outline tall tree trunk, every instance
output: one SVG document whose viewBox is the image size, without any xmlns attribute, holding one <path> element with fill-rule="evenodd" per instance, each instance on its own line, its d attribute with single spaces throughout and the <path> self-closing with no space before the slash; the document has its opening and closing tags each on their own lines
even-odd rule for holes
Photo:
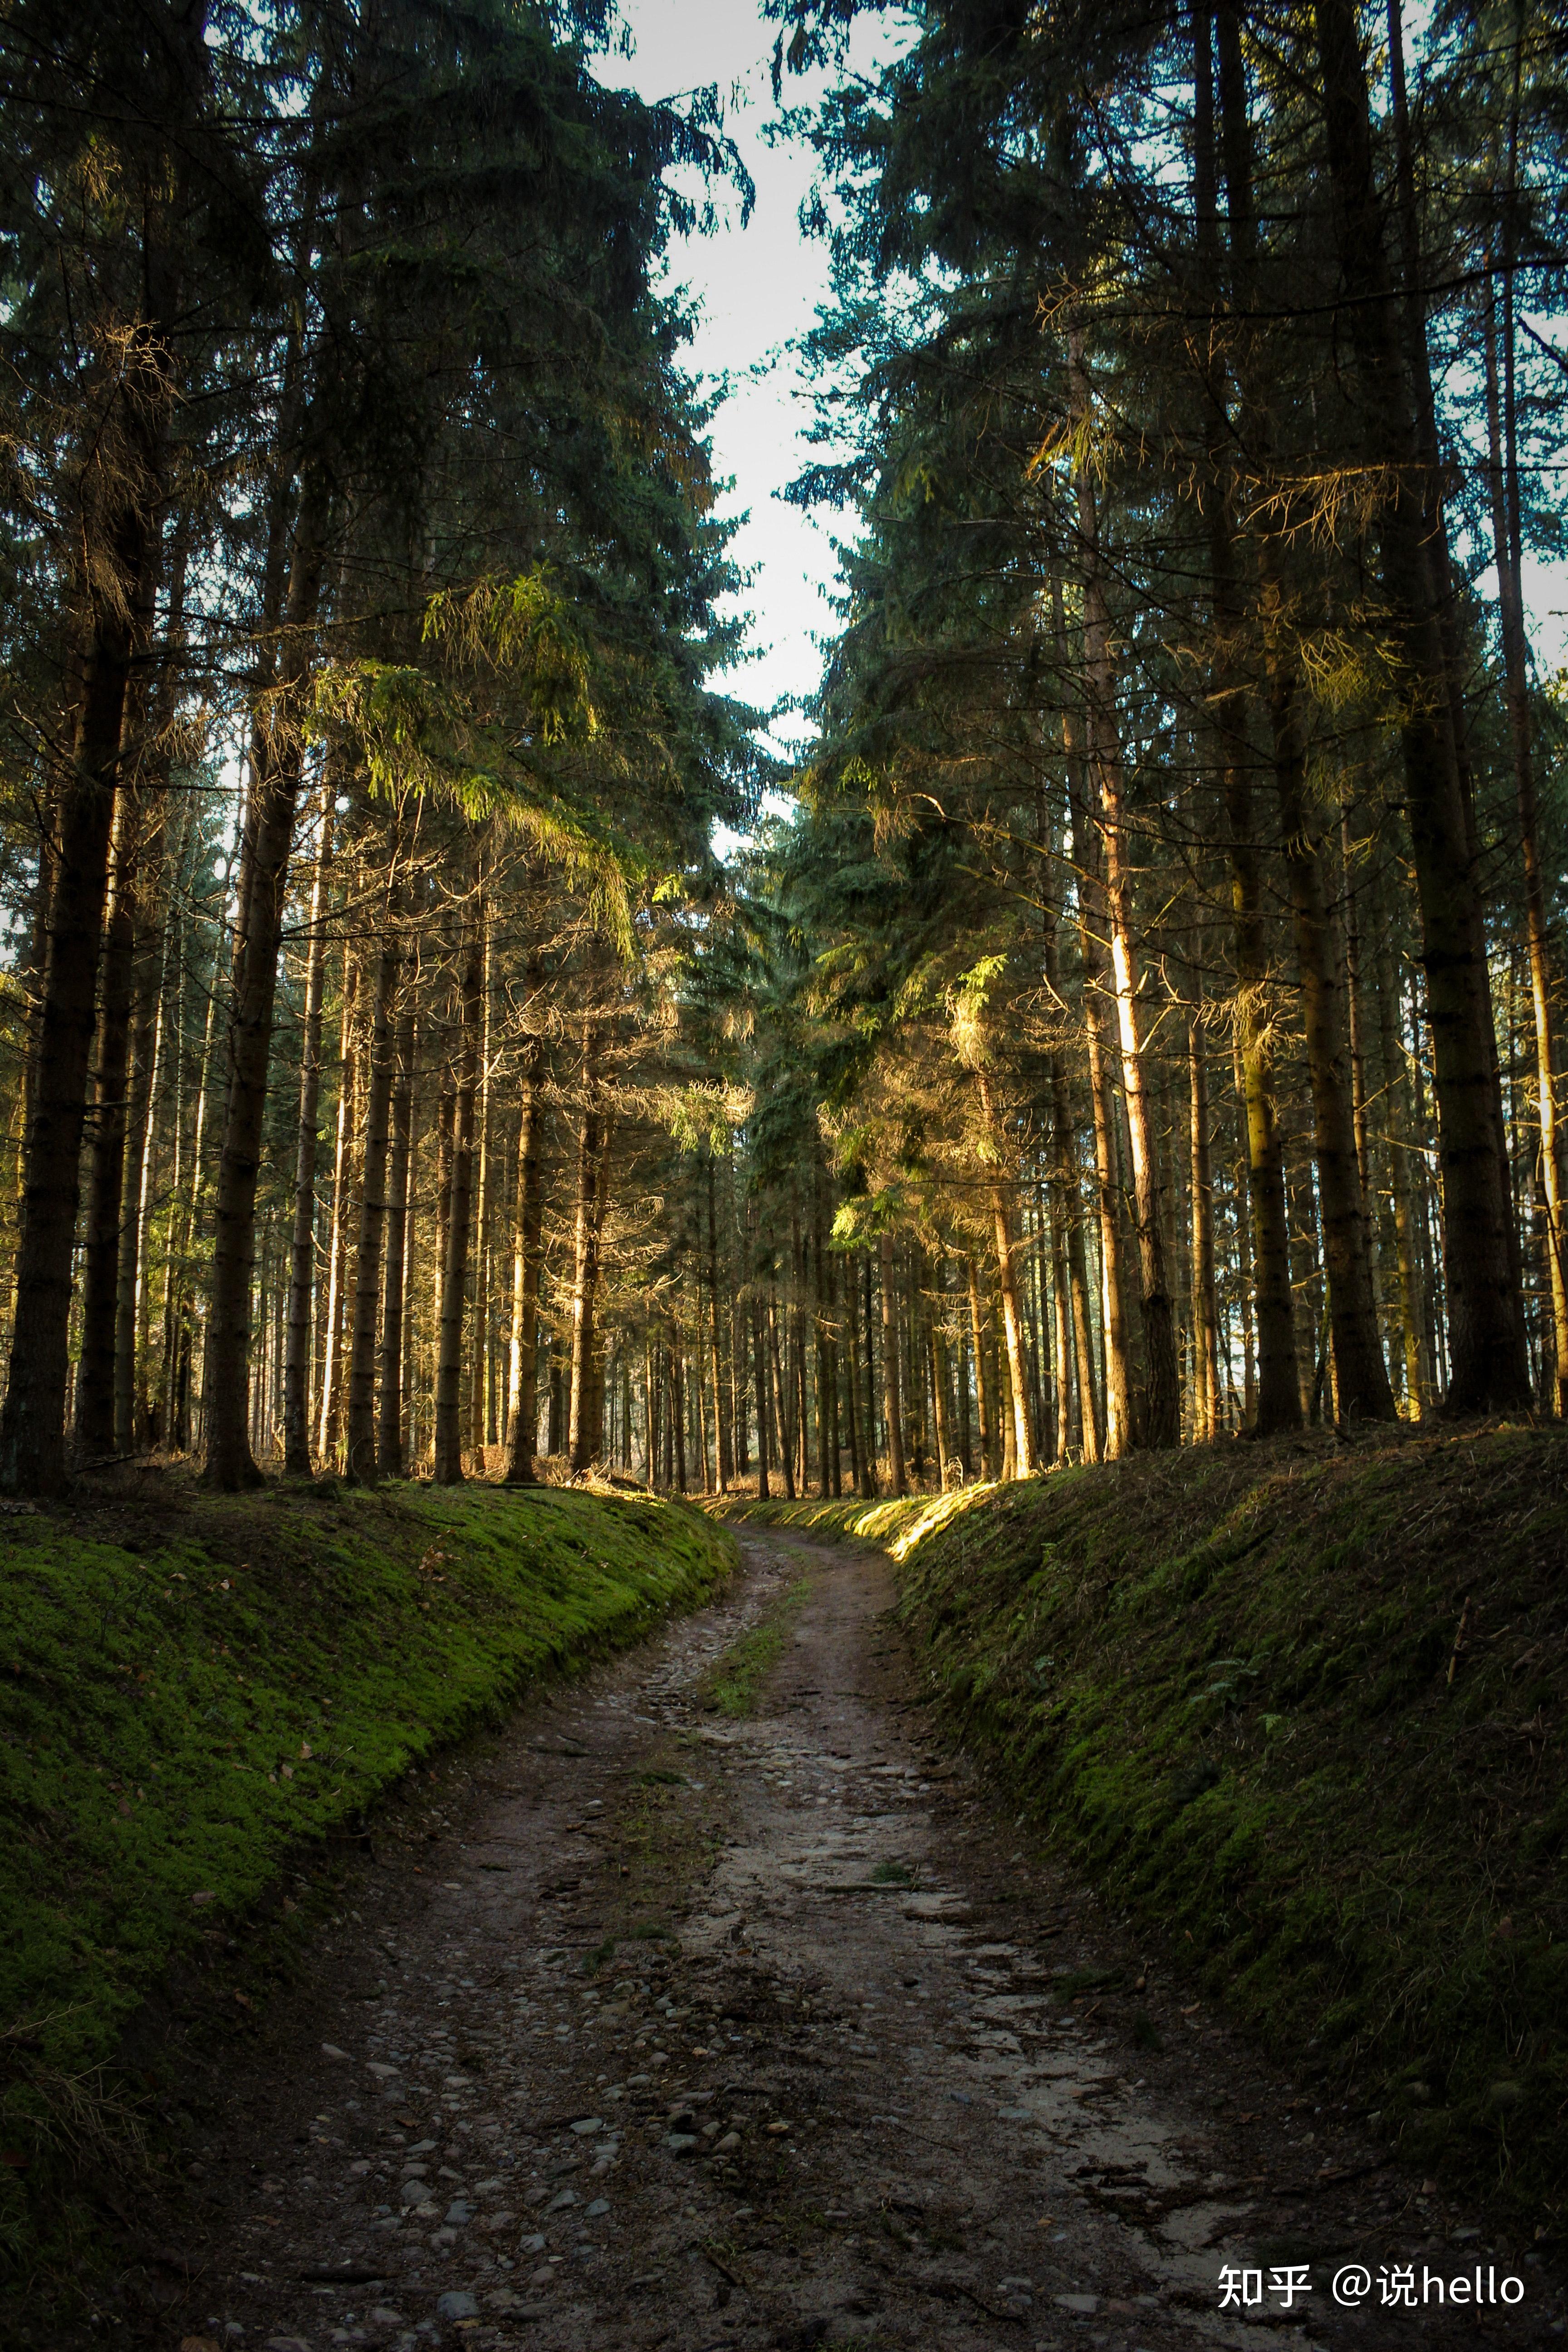
<svg viewBox="0 0 1568 2352">
<path fill-rule="evenodd" d="M 483 926 L 477 914 L 471 918 L 460 986 L 459 1060 L 452 1098 L 451 1176 L 442 1277 L 436 1391 L 434 1481 L 439 1486 L 461 1483 L 465 1475 L 462 1455 L 462 1343 L 472 1211 L 475 1107 L 482 1010 Z"/>
<path fill-rule="evenodd" d="M 1410 1143 L 1405 1118 L 1405 1087 L 1403 1053 L 1397 1035 L 1398 984 L 1393 958 L 1385 944 L 1379 961 L 1378 1017 L 1394 1262 L 1396 1268 L 1405 1391 L 1409 1418 L 1420 1423 L 1426 1412 L 1421 1274 L 1416 1221 L 1412 1208 L 1409 1171 Z"/>
<path fill-rule="evenodd" d="M 605 1114 L 601 1098 L 599 1061 L 603 1043 L 598 1017 L 591 1015 L 584 1025 L 584 1097 L 580 1132 L 572 1308 L 571 1381 L 567 1447 L 573 1475 L 585 1474 L 593 1461 L 592 1394 L 600 1229 L 603 1211 L 599 1195 L 606 1144 Z M 680 1489 L 684 1493 L 684 1387 L 681 1383 L 678 1434 Z"/>
<path fill-rule="evenodd" d="M 971 1323 L 976 1406 L 979 1427 L 979 1443 L 983 1476 L 994 1480 L 998 1471 L 994 1401 L 988 1376 L 989 1366 L 975 1255 L 972 1250 L 965 1257 Z"/>
<path fill-rule="evenodd" d="M 1563 1223 L 1563 1153 L 1557 1118 L 1557 1045 L 1552 1012 L 1551 959 L 1540 842 L 1528 679 L 1529 658 L 1521 575 L 1521 547 L 1515 410 L 1514 300 L 1512 268 L 1503 269 L 1502 366 L 1500 372 L 1495 291 L 1488 277 L 1483 323 L 1490 502 L 1510 751 L 1520 836 L 1541 1137 L 1540 1178 L 1544 1208 L 1554 1363 L 1548 1406 L 1558 1419 L 1568 1414 L 1568 1240 Z"/>
<path fill-rule="evenodd" d="M 1146 1091 L 1134 939 L 1132 873 L 1125 806 L 1121 751 L 1116 712 L 1110 611 L 1105 593 L 1096 495 L 1086 467 L 1077 478 L 1080 550 L 1084 571 L 1084 650 L 1088 754 L 1100 798 L 1099 824 L 1105 852 L 1105 893 L 1113 992 L 1117 1016 L 1137 1220 L 1147 1381 L 1146 1444 L 1154 1448 L 1174 1446 L 1180 1440 L 1180 1394 L 1172 1302 L 1167 1277 L 1156 1150 Z M 1090 412 L 1090 387 L 1080 339 L 1075 330 L 1069 350 L 1075 415 L 1087 424 Z"/>
<path fill-rule="evenodd" d="M 493 992 L 493 958 L 491 928 L 487 910 L 484 930 L 481 1032 L 476 1109 L 476 1231 L 471 1277 L 472 1308 L 468 1388 L 466 1415 L 468 1444 L 483 1465 L 489 1435 L 489 1365 L 491 1336 L 489 1284 L 493 1243 L 495 1158 L 491 1149 L 490 1032 Z"/>
<path fill-rule="evenodd" d="M 1123 1307 L 1122 1240 L 1115 1163 L 1114 1105 L 1105 1034 L 1106 965 L 1104 948 L 1106 919 L 1099 836 L 1076 790 L 1073 805 L 1074 845 L 1080 870 L 1079 909 L 1082 995 L 1095 1157 L 1095 1189 L 1100 1243 L 1104 1372 L 1104 1454 L 1107 1459 L 1121 1458 L 1132 1442 L 1130 1366 Z"/>
<path fill-rule="evenodd" d="M 1017 1245 L 1013 1211 L 1007 1186 L 994 1177 L 989 1186 L 1003 1318 L 1003 1331 L 1011 1401 L 1012 1475 L 1019 1480 L 1033 1476 L 1036 1468 L 1034 1439 L 1027 1402 L 1027 1356 L 1016 1261 Z M 1004 1139 L 984 1070 L 977 1074 L 983 1111 L 993 1154 L 999 1159 L 1004 1147 Z"/>
<path fill-rule="evenodd" d="M 115 796 L 98 1012 L 87 1192 L 83 1225 L 79 1344 L 75 1392 L 75 1450 L 79 1463 L 113 1453 L 114 1399 L 119 1260 L 124 1195 L 127 1101 L 135 969 L 140 860 L 148 813 L 143 803 L 152 781 L 144 740 L 150 709 L 146 686 L 133 671 L 124 702 L 121 763 Z M 132 619 L 133 663 L 143 663 L 151 647 L 160 552 L 155 535 L 149 547 Z"/>
<path fill-rule="evenodd" d="M 332 1202 L 327 1245 L 327 1278 L 320 1364 L 318 1408 L 318 1453 L 324 1462 L 331 1458 L 341 1419 L 342 1351 L 344 1297 L 348 1277 L 352 1171 L 356 1134 L 354 1115 L 358 1086 L 359 992 L 362 962 L 353 941 L 344 941 L 340 1034 L 340 1076 L 332 1181 Z"/>
<path fill-rule="evenodd" d="M 796 1499 L 793 1437 L 786 1401 L 780 1349 L 776 1300 L 770 1292 L 766 1311 L 767 1363 L 773 1402 L 773 1430 L 776 1439 L 776 1462 L 784 1482 L 785 1499 Z"/>
<path fill-rule="evenodd" d="M 1305 1046 L 1314 1118 L 1314 1131 L 1339 1418 L 1390 1421 L 1397 1417 L 1381 1347 L 1356 1149 L 1349 1067 L 1349 1040 L 1336 951 L 1317 845 L 1309 837 L 1303 783 L 1305 756 L 1294 708 L 1294 684 L 1282 663 L 1271 661 L 1270 697 L 1274 723 L 1276 772 L 1304 1017 Z"/>
<path fill-rule="evenodd" d="M 310 913 L 303 1013 L 289 1276 L 286 1313 L 283 1411 L 284 1471 L 289 1475 L 310 1475 L 310 1346 L 315 1266 L 316 1176 L 326 943 L 326 917 L 336 782 L 330 770 L 321 797 Z"/>
<path fill-rule="evenodd" d="M 893 1243 L 890 1234 L 884 1230 L 879 1243 L 882 1338 L 884 1418 L 887 1425 L 889 1475 L 893 1496 L 902 1497 L 907 1492 L 900 1400 L 900 1353 Z"/>
<path fill-rule="evenodd" d="M 389 877 L 371 1016 L 353 1318 L 348 1379 L 346 1469 L 351 1481 L 370 1481 L 377 1473 L 375 1393 L 377 1338 L 382 1286 L 382 1262 L 387 1215 L 387 1176 L 395 1066 L 393 1017 L 402 963 L 402 946 L 395 885 Z"/>
<path fill-rule="evenodd" d="M 763 1338 L 763 1309 L 760 1296 L 753 1285 L 752 1306 L 753 1378 L 756 1404 L 758 1450 L 759 1499 L 770 1499 L 770 1473 L 772 1454 L 769 1428 L 769 1391 Z"/>
<path fill-rule="evenodd" d="M 236 985 L 230 1028 L 229 1087 L 215 1206 L 215 1240 L 209 1309 L 205 1476 L 214 1486 L 229 1490 L 260 1483 L 247 1435 L 255 1212 L 286 884 L 301 776 L 303 709 L 320 593 L 327 518 L 326 491 L 309 478 L 301 497 L 289 588 L 279 686 L 257 719 L 253 748 L 252 875 L 236 949 Z"/>
<path fill-rule="evenodd" d="M 113 1451 L 126 1455 L 136 1448 L 140 1435 L 136 1410 L 142 1318 L 138 1310 L 145 1287 L 152 1128 L 159 1082 L 166 969 L 172 924 L 167 912 L 154 939 L 145 938 L 132 1024 L 123 1208 L 117 1265 Z"/>
<path fill-rule="evenodd" d="M 1373 169 L 1370 104 L 1353 0 L 1314 0 L 1329 175 L 1334 200 L 1347 339 L 1357 362 L 1364 455 L 1390 482 L 1380 520 L 1383 584 L 1402 675 L 1399 716 L 1406 806 L 1416 877 L 1440 1129 L 1450 1361 L 1448 1412 L 1506 1410 L 1531 1402 L 1528 1353 L 1515 1264 L 1517 1246 L 1506 1180 L 1491 1003 L 1469 811 L 1461 778 L 1442 624 L 1438 506 L 1401 357 L 1402 321 L 1384 245 L 1384 208 Z"/>
<path fill-rule="evenodd" d="M 391 1106 L 391 1146 L 384 1305 L 380 1355 L 380 1391 L 377 1423 L 376 1462 L 380 1477 L 401 1478 L 405 1474 L 403 1399 L 408 1261 L 408 1231 L 413 1154 L 416 1016 L 411 989 L 396 1026 L 395 1074 Z"/>
<path fill-rule="evenodd" d="M 716 1433 L 718 1492 L 728 1493 L 734 1473 L 731 1424 L 728 1412 L 723 1375 L 718 1259 L 715 1170 L 710 1156 L 707 1171 L 707 1197 L 709 1236 L 709 1293 L 710 1356 Z"/>
<path fill-rule="evenodd" d="M 1301 1415 L 1290 1276 L 1283 1134 L 1279 1120 L 1273 1034 L 1266 996 L 1269 982 L 1251 779 L 1254 758 L 1232 646 L 1239 623 L 1239 595 L 1226 487 L 1233 444 L 1228 417 L 1217 412 L 1208 507 L 1210 565 L 1221 652 L 1215 700 L 1229 853 L 1237 985 L 1234 1032 L 1246 1125 L 1247 1195 L 1258 1349 L 1258 1382 L 1252 1433 L 1261 1438 L 1300 1427 Z M 1250 128 L 1239 16 L 1229 0 L 1214 12 L 1218 33 L 1220 111 L 1230 232 L 1230 259 L 1238 300 L 1251 304 L 1256 236 Z M 1214 164 L 1200 149 L 1200 169 L 1213 188 Z M 1200 197 L 1200 215 L 1218 203 L 1215 193 Z M 1217 284 L 1217 225 L 1211 242 Z M 1199 82 L 1208 59 L 1204 45 Z"/>
<path fill-rule="evenodd" d="M 22 1222 L 16 1256 L 15 1317 L 6 1397 L 0 1419 L 0 1491 L 45 1495 L 58 1491 L 67 1477 L 65 1425 L 73 1255 L 80 1196 L 80 1163 L 122 729 L 134 647 L 133 608 L 152 555 L 152 520 L 139 500 L 128 498 L 109 528 L 101 553 L 121 585 L 98 595 L 68 778 L 61 792 L 38 1028 L 37 1071 L 26 1150 Z"/>
<path fill-rule="evenodd" d="M 939 1485 L 942 1491 L 957 1481 L 952 1477 L 953 1454 L 950 1423 L 948 1355 L 944 1315 L 934 1304 L 928 1322 L 935 1438 L 939 1473 Z M 945 1302 L 945 1257 L 939 1249 L 931 1273 L 940 1297 Z"/>
<path fill-rule="evenodd" d="M 1220 1391 L 1212 1171 L 1206 1055 L 1201 1015 L 1201 998 L 1187 1024 L 1192 1199 L 1192 1307 L 1194 1339 L 1194 1442 L 1212 1443 L 1219 1433 L 1222 1408 Z M 1194 968 L 1201 989 L 1201 944 Z"/>
<path fill-rule="evenodd" d="M 536 1484 L 538 1310 L 542 1258 L 542 1163 L 545 1053 L 543 1035 L 531 1024 L 523 1035 L 521 1063 L 521 1097 L 514 1222 L 511 1316 L 505 1482 L 513 1485 Z M 525 995 L 531 1025 L 542 987 L 542 967 L 537 957 L 531 957 L 525 971 Z M 652 1479 L 652 1437 L 650 1433 L 650 1484 Z"/>
</svg>

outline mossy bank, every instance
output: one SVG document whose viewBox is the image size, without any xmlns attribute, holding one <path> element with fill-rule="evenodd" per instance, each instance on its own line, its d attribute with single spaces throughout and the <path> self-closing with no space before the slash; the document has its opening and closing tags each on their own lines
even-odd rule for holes
<svg viewBox="0 0 1568 2352">
<path fill-rule="evenodd" d="M 500 1711 L 528 1685 L 571 1669 L 706 1596 L 733 1564 L 733 1538 L 684 1507 L 643 1496 L 401 1486 L 373 1492 L 300 1487 L 231 1500 L 197 1495 L 165 1479 L 91 1505 L 0 1518 L 0 2257 L 27 2263 L 40 2213 L 119 2091 L 114 2063 L 128 2022 L 172 1962 L 199 1952 L 222 1920 L 254 1907 L 289 1856 L 342 1833 L 416 1760 Z"/>
<path fill-rule="evenodd" d="M 943 1707 L 1033 1825 L 1163 1938 L 1169 1955 L 1302 2071 L 1329 2076 L 1411 2162 L 1498 2194 L 1538 2226 L 1563 2231 L 1568 2178 L 1568 1788 L 1563 1746 L 1568 1685 L 1568 1438 L 1526 1429 L 1491 1428 L 1337 1442 L 1331 1437 L 1133 1461 L 922 1504 L 764 1506 L 756 1515 L 882 1540 L 901 1564 L 900 1610 Z"/>
</svg>

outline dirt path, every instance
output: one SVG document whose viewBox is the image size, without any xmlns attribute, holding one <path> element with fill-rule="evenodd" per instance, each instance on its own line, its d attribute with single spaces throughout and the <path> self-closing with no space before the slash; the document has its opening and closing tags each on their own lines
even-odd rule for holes
<svg viewBox="0 0 1568 2352">
<path fill-rule="evenodd" d="M 561 1697 L 528 1707 L 490 1747 L 418 1784 L 323 1924 L 313 1984 L 269 2006 L 256 2042 L 228 2054 L 195 2099 L 190 2172 L 110 2318 L 174 2351 L 192 2337 L 237 2352 L 525 2345 L 543 2352 L 704 2352 L 715 2347 L 1142 2347 L 1556 2342 L 1563 2305 L 1538 2263 L 1381 2161 L 1367 2127 L 1321 2111 L 1161 1978 L 1089 1894 L 1023 1853 L 963 1762 L 934 1745 L 910 1662 L 885 1618 L 891 1585 L 880 1556 L 797 1542 L 774 1530 L 743 1538 L 748 1570 L 721 1602 Z M 750 1717 L 703 1706 L 704 1682 L 749 1628 L 774 1624 L 784 1641 Z M 1385 2307 L 1377 2274 L 1403 2263 L 1446 2282 L 1524 2283 L 1518 2308 Z M 1362 2263 L 1371 2290 L 1359 2314 L 1335 2306 L 1331 2280 Z M 1224 2268 L 1256 2273 L 1261 2305 L 1221 2309 Z"/>
</svg>

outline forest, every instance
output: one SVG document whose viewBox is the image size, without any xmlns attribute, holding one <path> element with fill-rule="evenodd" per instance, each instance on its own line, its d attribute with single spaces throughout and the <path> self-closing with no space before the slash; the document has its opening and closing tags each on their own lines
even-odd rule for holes
<svg viewBox="0 0 1568 2352">
<path fill-rule="evenodd" d="M 1563 1410 L 1568 1372 L 1562 1206 L 1563 685 L 1532 642 L 1532 588 L 1560 537 L 1563 26 L 1532 6 L 1436 10 L 1409 60 L 1399 13 L 975 7 L 918 9 L 892 61 L 795 109 L 794 77 L 844 54 L 852 8 L 782 7 L 774 67 L 784 129 L 815 145 L 834 291 L 813 339 L 822 456 L 792 493 L 852 525 L 807 764 L 782 768 L 743 699 L 742 629 L 680 309 L 659 257 L 739 173 L 714 93 L 663 109 L 605 89 L 584 62 L 597 12 L 412 4 L 384 10 L 167 8 L 156 44 L 119 9 L 18 7 L 8 37 L 4 824 L 5 1490 L 47 1495 L 75 1468 L 140 1454 L 194 1458 L 220 1489 L 271 1471 L 513 1479 L 607 1464 L 666 1487 L 879 1493 L 1324 1422 Z"/>
<path fill-rule="evenodd" d="M 1177 2351 L 1270 2295 L 1331 2347 L 1361 2343 L 1336 2282 L 1449 2259 L 1497 2312 L 1387 2317 L 1379 2346 L 1554 2343 L 1568 2321 L 1568 1811 L 1558 1737 L 1568 1690 L 1568 15 L 1560 0 L 753 0 L 704 18 L 714 77 L 664 99 L 635 60 L 667 0 L 0 0 L 0 2334 L 34 2352 L 321 2352 L 334 2347 L 616 2349 Z M 780 515 L 814 520 L 836 565 L 806 692 L 756 688 L 776 619 L 722 439 L 730 404 L 787 374 L 804 419 Z M 777 199 L 765 154 L 800 166 L 788 249 L 817 271 L 813 323 L 764 361 L 714 369 L 697 260 Z M 753 81 L 722 80 L 739 16 Z"/>
</svg>

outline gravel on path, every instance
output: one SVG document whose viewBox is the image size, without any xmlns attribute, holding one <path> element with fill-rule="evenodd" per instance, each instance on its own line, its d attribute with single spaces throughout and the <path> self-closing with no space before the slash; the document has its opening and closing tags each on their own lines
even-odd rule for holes
<svg viewBox="0 0 1568 2352">
<path fill-rule="evenodd" d="M 1558 2343 L 1563 2296 L 1536 2259 L 1391 2163 L 1371 2119 L 1324 2109 L 1164 1977 L 1131 1929 L 1021 1842 L 968 1763 L 933 1734 L 913 1662 L 889 1622 L 890 1570 L 880 1554 L 744 1531 L 745 1572 L 716 1603 L 572 1688 L 525 1706 L 483 1755 L 376 1830 L 311 1977 L 192 2087 L 188 2171 L 138 2224 L 123 2303 L 89 2338 L 198 2352 L 527 2347 L 533 2352 L 805 2352 L 810 2346 L 1111 2352 Z M 784 1636 L 754 1715 L 731 1719 L 705 1696 L 724 1654 L 767 1616 Z"/>
</svg>

